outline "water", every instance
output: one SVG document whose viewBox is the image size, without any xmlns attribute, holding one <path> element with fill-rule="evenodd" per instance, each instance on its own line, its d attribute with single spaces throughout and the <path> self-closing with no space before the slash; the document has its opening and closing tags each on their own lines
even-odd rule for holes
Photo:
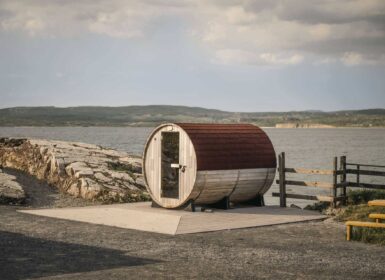
<svg viewBox="0 0 385 280">
<path fill-rule="evenodd" d="M 128 152 L 137 155 L 141 155 L 148 136 L 153 128 L 131 127 L 0 127 L 0 137 L 25 137 L 68 141 L 77 142 L 81 142 L 100 145 L 106 147 Z"/>
<path fill-rule="evenodd" d="M 286 154 L 286 166 L 320 169 L 332 169 L 333 157 L 345 155 L 348 162 L 352 162 L 385 165 L 385 128 L 344 128 L 322 129 L 283 129 L 267 128 L 264 129 L 272 141 L 277 154 L 283 150 Z M 91 143 L 124 151 L 141 156 L 147 137 L 153 128 L 111 127 L 0 127 L 0 137 L 27 137 Z M 327 194 L 329 193 L 318 189 L 303 187 L 288 187 L 288 191 L 309 194 Z M 332 176 L 314 176 L 290 175 L 292 179 L 320 180 L 330 182 Z M 267 204 L 277 204 L 278 198 L 270 198 L 270 193 L 278 190 L 275 183 L 266 196 Z M 374 183 L 379 182 L 385 183 L 384 179 L 371 177 L 362 177 L 362 182 Z M 301 206 L 308 204 L 305 200 L 289 200 L 289 203 L 295 203 Z"/>
</svg>

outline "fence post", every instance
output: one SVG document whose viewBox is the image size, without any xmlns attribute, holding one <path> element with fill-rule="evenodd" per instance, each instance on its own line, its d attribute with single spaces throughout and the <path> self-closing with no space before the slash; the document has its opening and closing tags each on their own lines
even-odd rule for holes
<svg viewBox="0 0 385 280">
<path fill-rule="evenodd" d="M 279 178 L 280 196 L 280 207 L 286 207 L 286 191 L 285 172 L 285 154 L 283 151 L 279 156 Z"/>
<path fill-rule="evenodd" d="M 346 190 L 347 186 L 346 185 L 347 181 L 346 168 L 346 156 L 341 156 L 340 159 L 340 169 L 342 172 L 342 174 L 340 176 L 340 183 L 343 184 L 344 184 L 342 188 L 343 204 L 346 205 L 347 201 L 347 195 Z"/>
<path fill-rule="evenodd" d="M 357 187 L 359 187 L 360 183 L 360 166 L 361 165 L 357 164 L 357 178 L 356 176 L 357 183 Z"/>
<path fill-rule="evenodd" d="M 333 201 L 331 205 L 332 207 L 336 207 L 337 189 L 337 174 L 338 158 L 336 157 L 334 157 L 333 164 L 333 187 L 332 192 Z"/>
</svg>

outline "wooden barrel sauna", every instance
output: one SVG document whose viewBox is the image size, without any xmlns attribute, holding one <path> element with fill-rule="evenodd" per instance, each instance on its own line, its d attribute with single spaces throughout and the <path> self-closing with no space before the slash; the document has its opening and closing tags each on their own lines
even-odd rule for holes
<svg viewBox="0 0 385 280">
<path fill-rule="evenodd" d="M 180 208 L 191 202 L 198 205 L 213 204 L 226 198 L 230 202 L 237 203 L 249 201 L 264 194 L 271 186 L 275 176 L 276 168 L 276 158 L 273 146 L 269 138 L 263 130 L 256 126 L 249 124 L 204 124 L 182 123 L 170 123 L 158 126 L 150 135 L 145 146 L 143 158 L 143 171 L 147 189 L 155 203 L 162 207 L 169 208 Z"/>
</svg>

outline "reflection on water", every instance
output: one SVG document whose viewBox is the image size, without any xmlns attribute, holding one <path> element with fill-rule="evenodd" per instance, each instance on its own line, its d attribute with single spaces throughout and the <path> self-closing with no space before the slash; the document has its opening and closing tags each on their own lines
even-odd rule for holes
<svg viewBox="0 0 385 280">
<path fill-rule="evenodd" d="M 282 151 L 286 152 L 286 166 L 291 167 L 297 167 L 331 169 L 334 156 L 346 155 L 348 162 L 368 163 L 381 165 L 385 165 L 385 129 L 379 128 L 362 129 L 358 128 L 314 129 L 284 129 L 266 128 L 265 130 L 271 139 L 275 148 L 276 154 Z M 134 154 L 141 155 L 147 138 L 153 128 L 119 127 L 0 127 L 0 137 L 10 136 L 15 137 L 27 137 L 40 138 L 91 143 L 126 151 Z M 301 193 L 314 194 L 314 188 L 298 187 L 288 187 L 288 189 L 299 189 Z M 274 184 L 266 197 L 266 203 L 277 203 L 278 199 L 269 197 L 269 193 L 278 189 Z M 331 176 L 312 176 L 310 180 L 331 180 Z M 373 178 L 366 178 L 368 182 L 375 182 L 381 180 Z M 294 200 L 296 204 L 303 205 L 307 202 Z M 292 178 L 305 179 L 298 175 Z"/>
</svg>

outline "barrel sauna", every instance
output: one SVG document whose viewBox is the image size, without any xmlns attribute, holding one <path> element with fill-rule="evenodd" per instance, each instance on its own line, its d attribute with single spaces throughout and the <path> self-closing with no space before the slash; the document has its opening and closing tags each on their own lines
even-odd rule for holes
<svg viewBox="0 0 385 280">
<path fill-rule="evenodd" d="M 272 143 L 264 131 L 258 127 L 250 124 L 204 124 L 182 123 L 169 123 L 158 126 L 150 135 L 145 146 L 143 158 L 143 172 L 148 191 L 156 204 L 165 208 L 181 208 L 192 202 L 197 205 L 214 204 L 224 199 L 230 202 L 237 203 L 246 202 L 264 194 L 271 187 L 276 171 L 276 157 Z"/>
</svg>

